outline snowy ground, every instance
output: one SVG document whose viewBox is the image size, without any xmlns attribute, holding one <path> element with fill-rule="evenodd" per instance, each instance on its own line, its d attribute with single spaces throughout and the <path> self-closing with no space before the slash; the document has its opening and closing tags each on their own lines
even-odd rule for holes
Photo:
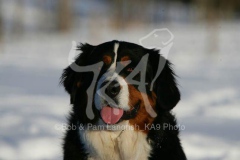
<svg viewBox="0 0 240 160">
<path fill-rule="evenodd" d="M 95 44 L 114 39 L 124 40 L 138 43 L 139 39 L 155 29 L 168 27 L 170 31 L 174 34 L 173 46 L 170 51 L 169 58 L 174 64 L 174 67 L 179 77 L 178 80 L 182 94 L 182 100 L 173 111 L 177 116 L 179 124 L 184 125 L 185 129 L 181 131 L 181 137 L 183 146 L 187 155 L 190 160 L 238 160 L 240 156 L 240 131 L 239 127 L 240 119 L 240 87 L 239 82 L 240 76 L 239 72 L 240 66 L 239 59 L 240 43 L 240 35 L 239 24 L 220 24 L 212 31 L 205 25 L 178 25 L 173 24 L 167 25 L 151 26 L 147 28 L 132 29 L 119 32 L 110 31 L 103 27 L 99 32 L 94 29 L 90 31 L 82 30 L 78 30 L 70 34 L 61 34 L 27 35 L 24 37 L 11 39 L 7 38 L 0 46 L 0 149 L 0 159 L 61 159 L 62 155 L 61 150 L 61 139 L 63 135 L 63 131 L 55 129 L 56 124 L 60 124 L 66 122 L 66 116 L 69 110 L 69 100 L 68 96 L 58 84 L 62 69 L 68 65 L 68 54 L 71 47 L 71 41 L 73 40 Z M 216 33 L 218 37 L 216 42 L 210 37 Z"/>
</svg>

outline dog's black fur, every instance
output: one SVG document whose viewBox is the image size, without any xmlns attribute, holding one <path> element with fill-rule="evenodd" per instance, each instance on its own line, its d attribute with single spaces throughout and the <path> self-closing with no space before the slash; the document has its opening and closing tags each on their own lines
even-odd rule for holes
<svg viewBox="0 0 240 160">
<path fill-rule="evenodd" d="M 150 143 L 152 151 L 149 156 L 149 160 L 186 160 L 186 157 L 184 153 L 178 136 L 180 130 L 168 128 L 163 129 L 163 125 L 166 124 L 173 126 L 177 125 L 175 118 L 171 113 L 170 110 L 175 107 L 180 99 L 180 93 L 175 82 L 174 73 L 168 60 L 167 60 L 160 75 L 157 79 L 154 85 L 154 91 L 157 96 L 156 108 L 157 116 L 154 120 L 152 126 L 161 125 L 161 130 L 151 129 L 148 131 L 146 140 Z M 91 72 L 79 73 L 72 70 L 70 66 L 64 70 L 61 81 L 71 98 L 72 110 L 70 114 L 68 124 L 71 126 L 80 126 L 81 124 L 94 123 L 97 121 L 97 116 L 92 120 L 88 119 L 85 114 L 85 107 L 87 103 L 87 96 L 86 91 L 90 84 L 93 76 Z M 119 52 L 123 52 L 126 54 L 134 55 L 138 60 L 147 53 L 149 53 L 147 72 L 147 81 L 151 81 L 153 76 L 156 74 L 160 58 L 166 60 L 158 54 L 159 51 L 151 49 L 147 49 L 135 44 L 125 42 L 111 41 L 98 46 L 94 46 L 87 44 L 82 45 L 78 48 L 83 53 L 76 59 L 76 63 L 80 66 L 84 66 L 96 63 L 101 59 L 97 54 L 102 52 L 106 53 L 113 49 L 113 44 L 117 42 L 120 44 Z M 80 140 L 79 135 L 80 129 L 72 130 L 67 130 L 64 140 L 63 148 L 65 160 L 88 160 L 88 151 L 83 146 L 83 142 Z M 77 87 L 77 81 L 81 81 L 81 88 Z M 93 112 L 97 115 L 98 113 L 93 104 Z M 104 66 L 100 73 L 99 78 L 105 71 Z M 146 87 L 149 91 L 149 86 Z"/>
</svg>

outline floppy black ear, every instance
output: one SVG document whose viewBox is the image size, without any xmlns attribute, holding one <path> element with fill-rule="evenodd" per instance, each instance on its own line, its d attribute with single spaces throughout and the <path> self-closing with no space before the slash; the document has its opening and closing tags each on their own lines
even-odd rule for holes
<svg viewBox="0 0 240 160">
<path fill-rule="evenodd" d="M 171 63 L 166 59 L 158 54 L 155 50 L 151 52 L 155 52 L 154 53 L 149 55 L 151 64 L 152 62 L 153 71 L 156 75 L 157 71 L 157 69 L 161 71 L 155 82 L 154 89 L 155 94 L 156 92 L 157 98 L 157 103 L 161 110 L 170 110 L 176 106 L 180 99 L 180 94 L 175 78 L 175 74 L 172 68 L 171 67 Z M 160 61 L 160 66 L 162 67 L 159 67 L 159 63 Z"/>
<path fill-rule="evenodd" d="M 68 67 L 63 70 L 63 74 L 62 74 L 60 83 L 64 86 L 65 90 L 70 94 L 71 94 L 75 80 L 76 76 L 76 73 L 70 68 L 72 67 Z"/>
<path fill-rule="evenodd" d="M 60 79 L 61 79 L 60 82 L 64 87 L 67 92 L 71 95 L 71 100 L 74 90 L 77 86 L 77 81 L 78 83 L 81 79 L 81 73 L 77 72 L 74 71 L 71 67 L 71 65 L 69 66 L 63 70 L 63 73 Z M 87 58 L 94 48 L 94 46 L 87 44 L 79 44 L 81 45 L 77 46 L 77 50 L 80 50 L 81 52 L 79 56 L 76 59 L 74 63 L 75 63 L 80 66 L 84 66 Z"/>
<path fill-rule="evenodd" d="M 160 105 L 161 108 L 165 110 L 170 110 L 176 106 L 180 99 L 180 93 L 175 80 L 175 74 L 172 69 L 171 67 L 171 63 L 167 60 L 165 65 L 156 83 L 157 90 L 156 92 L 157 96 L 157 100 Z"/>
</svg>

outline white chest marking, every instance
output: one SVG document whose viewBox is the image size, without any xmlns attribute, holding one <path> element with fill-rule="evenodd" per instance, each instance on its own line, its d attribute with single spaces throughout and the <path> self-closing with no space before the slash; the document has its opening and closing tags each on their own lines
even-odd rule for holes
<svg viewBox="0 0 240 160">
<path fill-rule="evenodd" d="M 149 155 L 150 155 L 151 148 L 146 139 L 146 134 L 141 132 L 132 130 L 116 131 L 109 131 L 105 130 L 97 131 L 83 130 L 81 131 L 80 132 L 80 137 L 85 146 L 85 148 L 89 154 L 89 160 L 147 160 Z"/>
</svg>

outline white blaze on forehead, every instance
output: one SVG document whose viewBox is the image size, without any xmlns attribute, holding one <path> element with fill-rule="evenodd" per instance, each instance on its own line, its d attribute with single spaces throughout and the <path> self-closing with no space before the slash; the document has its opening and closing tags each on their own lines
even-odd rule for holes
<svg viewBox="0 0 240 160">
<path fill-rule="evenodd" d="M 101 89 L 101 85 L 105 82 L 108 82 L 108 84 L 106 84 L 106 87 L 114 80 L 118 82 L 121 86 L 121 89 L 119 93 L 116 97 L 117 101 L 118 99 L 118 104 L 112 106 L 112 107 L 116 107 L 116 105 L 120 108 L 124 109 L 125 110 L 129 110 L 130 108 L 128 105 L 128 101 L 129 96 L 128 85 L 126 81 L 125 81 L 123 77 L 119 76 L 117 72 L 116 73 L 117 59 L 117 52 L 119 47 L 119 43 L 114 43 L 114 60 L 107 72 L 104 74 L 102 76 L 99 80 L 97 86 L 97 91 L 95 95 L 95 104 L 96 108 L 100 110 L 104 106 L 110 103 L 108 101 L 110 97 L 107 96 L 104 90 L 107 88 L 103 87 Z M 115 101 L 111 100 L 112 101 L 115 103 Z"/>
<path fill-rule="evenodd" d="M 114 60 L 112 64 L 109 69 L 110 70 L 115 70 L 116 66 L 117 55 L 117 51 L 119 47 L 119 43 L 114 43 L 114 52 L 115 56 L 114 54 Z"/>
<path fill-rule="evenodd" d="M 117 54 L 117 51 L 119 47 L 119 43 L 115 43 L 114 46 L 114 53 Z"/>
</svg>

